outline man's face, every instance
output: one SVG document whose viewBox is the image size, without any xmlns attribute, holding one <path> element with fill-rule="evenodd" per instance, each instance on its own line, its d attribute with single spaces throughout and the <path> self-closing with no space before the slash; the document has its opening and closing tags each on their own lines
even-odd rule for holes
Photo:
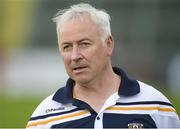
<svg viewBox="0 0 180 129">
<path fill-rule="evenodd" d="M 112 42 L 112 38 L 110 38 L 110 42 L 108 39 L 108 43 L 102 43 L 100 32 L 97 26 L 90 20 L 89 16 L 83 16 L 83 19 L 73 19 L 68 21 L 60 28 L 60 32 L 58 36 L 60 37 L 59 43 L 59 47 L 63 60 L 66 70 L 69 76 L 78 83 L 82 83 L 83 84 L 88 83 L 98 78 L 103 72 L 103 71 L 107 66 L 109 62 L 110 56 L 112 52 L 113 47 L 111 46 Z"/>
</svg>

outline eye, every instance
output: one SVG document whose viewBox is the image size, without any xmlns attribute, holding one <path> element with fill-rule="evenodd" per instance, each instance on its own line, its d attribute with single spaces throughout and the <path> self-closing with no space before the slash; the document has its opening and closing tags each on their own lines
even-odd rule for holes
<svg viewBox="0 0 180 129">
<path fill-rule="evenodd" d="M 72 47 L 72 45 L 68 44 L 66 44 L 62 46 L 63 51 L 70 51 Z"/>
<path fill-rule="evenodd" d="M 63 46 L 63 50 L 67 49 L 67 48 L 70 46 L 67 45 Z"/>
<path fill-rule="evenodd" d="M 91 45 L 90 44 L 89 42 L 81 42 L 80 45 L 80 47 L 85 48 Z"/>
</svg>

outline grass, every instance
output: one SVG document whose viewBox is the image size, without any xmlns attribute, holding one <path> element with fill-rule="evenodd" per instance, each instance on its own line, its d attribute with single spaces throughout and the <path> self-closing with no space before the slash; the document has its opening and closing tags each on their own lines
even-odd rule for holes
<svg viewBox="0 0 180 129">
<path fill-rule="evenodd" d="M 27 122 L 31 115 L 33 111 L 40 102 L 40 99 L 31 99 L 27 98 L 17 99 L 9 98 L 4 96 L 2 97 L 1 95 L 0 100 L 0 128 L 22 128 L 26 127 Z"/>
</svg>

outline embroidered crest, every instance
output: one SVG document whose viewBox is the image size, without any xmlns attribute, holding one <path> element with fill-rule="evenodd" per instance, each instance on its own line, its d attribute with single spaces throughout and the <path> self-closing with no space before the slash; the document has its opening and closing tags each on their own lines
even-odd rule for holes
<svg viewBox="0 0 180 129">
<path fill-rule="evenodd" d="M 128 129 L 142 129 L 143 128 L 143 124 L 139 123 L 129 123 L 128 125 Z"/>
</svg>

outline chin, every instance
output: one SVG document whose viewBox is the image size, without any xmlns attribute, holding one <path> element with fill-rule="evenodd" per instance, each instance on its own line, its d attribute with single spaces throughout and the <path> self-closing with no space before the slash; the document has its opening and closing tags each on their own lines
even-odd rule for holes
<svg viewBox="0 0 180 129">
<path fill-rule="evenodd" d="M 90 82 L 90 79 L 86 78 L 76 78 L 74 79 L 77 83 L 82 84 L 86 84 Z"/>
</svg>

